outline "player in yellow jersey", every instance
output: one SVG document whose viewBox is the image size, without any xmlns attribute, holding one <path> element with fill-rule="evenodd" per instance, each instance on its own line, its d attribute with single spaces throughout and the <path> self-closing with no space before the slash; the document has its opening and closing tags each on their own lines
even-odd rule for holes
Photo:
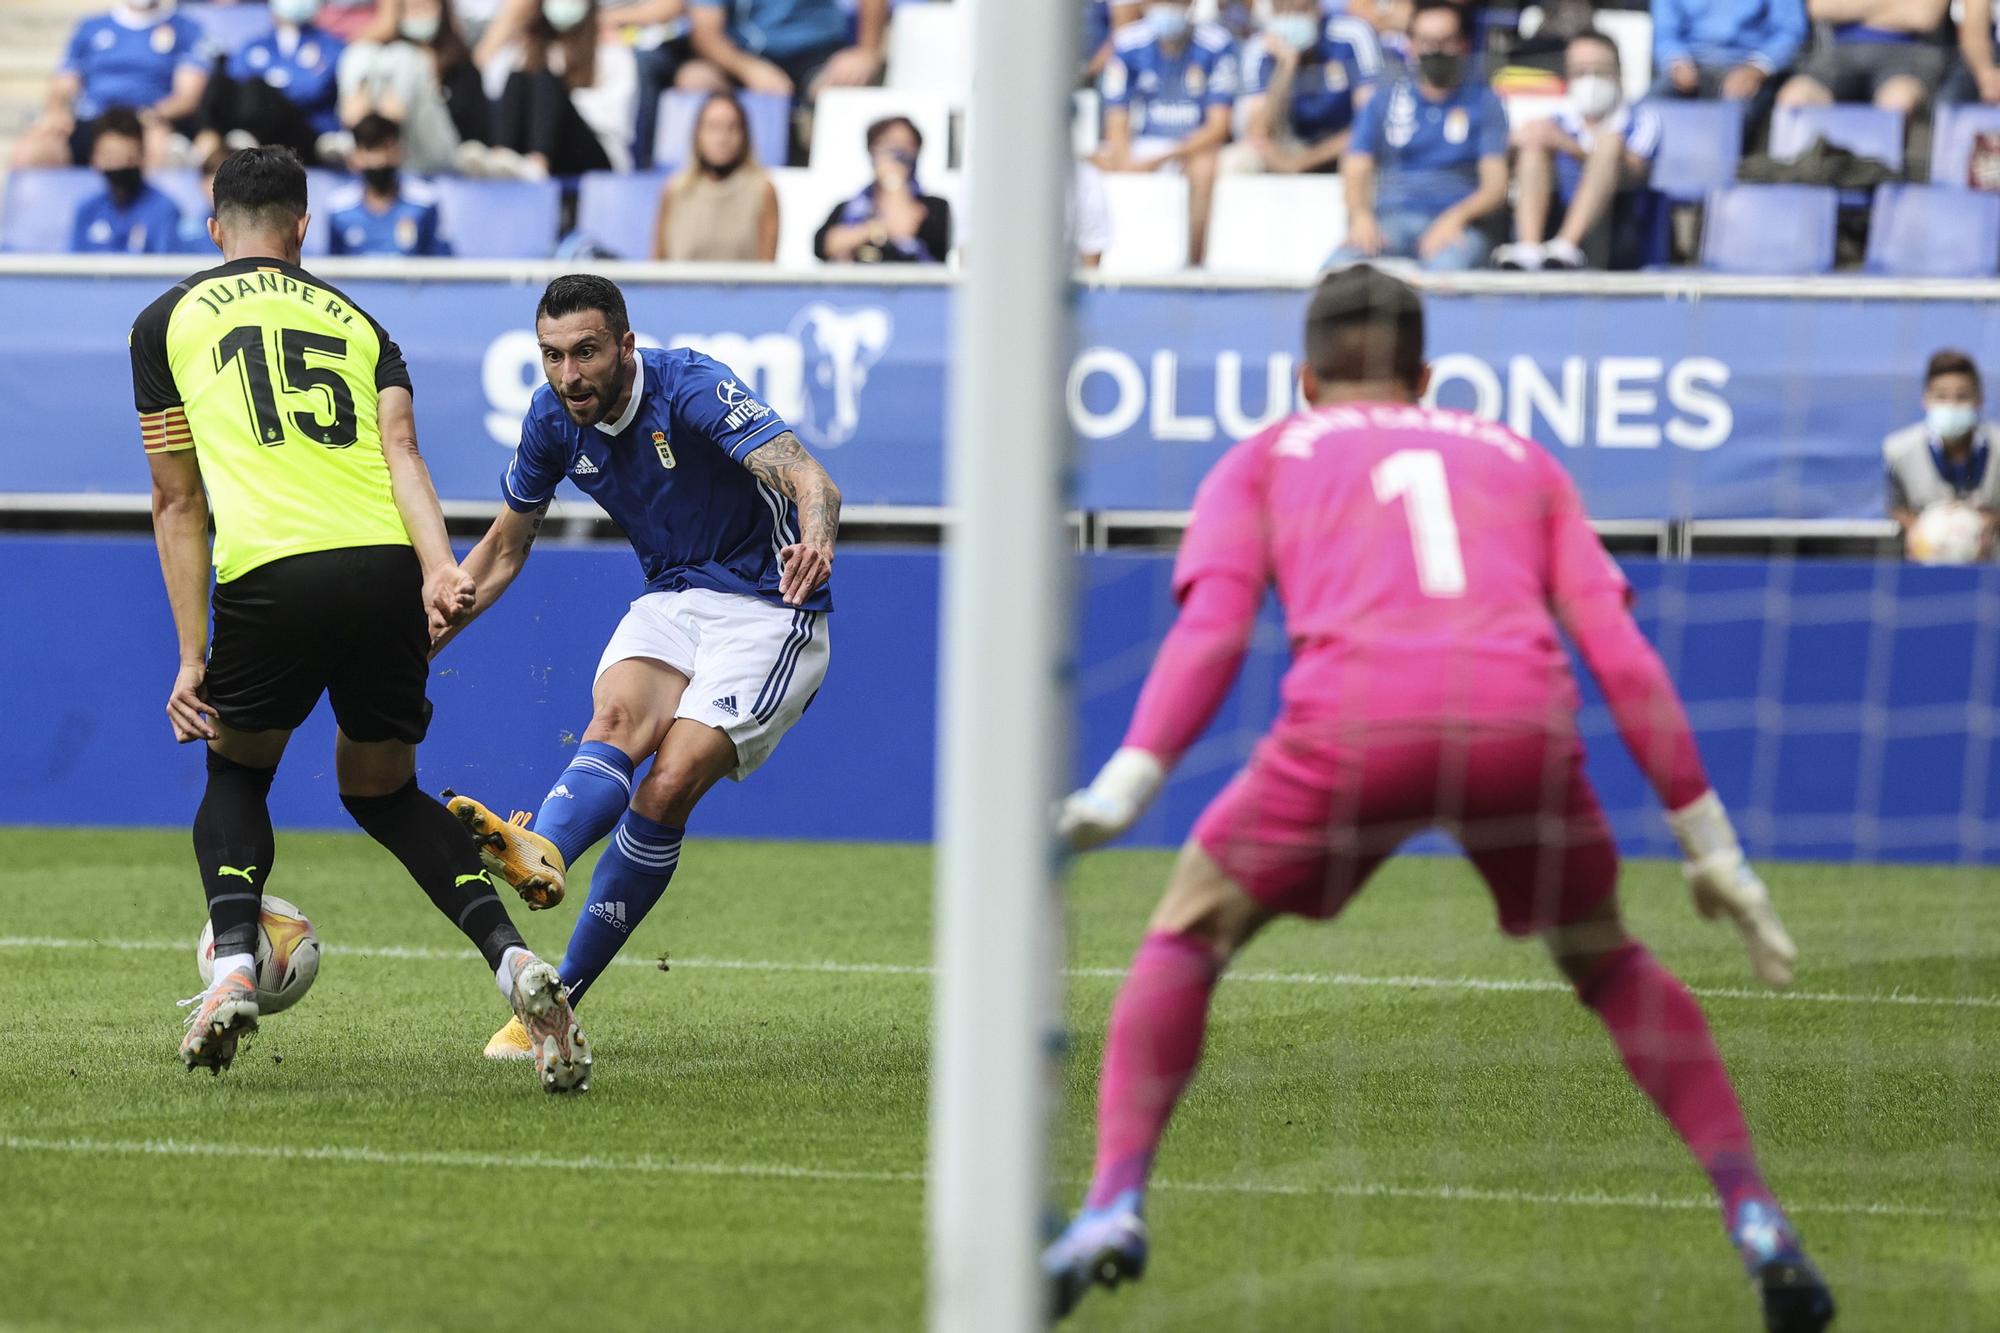
<svg viewBox="0 0 2000 1333">
<path fill-rule="evenodd" d="M 193 1004 L 180 1054 L 187 1067 L 228 1068 L 241 1036 L 257 1027 L 254 958 L 261 902 L 276 851 L 266 796 L 290 735 L 326 693 L 339 728 L 334 758 L 341 799 L 358 824 L 400 860 L 435 904 L 480 950 L 517 1017 L 533 1036 L 538 1074 L 549 1092 L 587 1089 L 592 1059 L 556 971 L 527 951 L 459 822 L 415 784 L 415 751 L 427 731 L 429 616 L 459 621 L 473 605 L 475 584 L 457 565 L 415 434 L 410 380 L 397 344 L 352 300 L 298 266 L 307 217 L 307 177 L 287 149 L 238 151 L 216 172 L 210 233 L 225 262 L 182 281 L 149 306 L 134 323 L 130 340 L 135 398 L 151 473 L 156 540 L 179 641 L 180 667 L 166 709 L 177 741 L 206 741 L 208 782 L 192 831 L 215 938 L 214 983 Z M 213 641 L 203 606 L 213 561 Z"/>
</svg>

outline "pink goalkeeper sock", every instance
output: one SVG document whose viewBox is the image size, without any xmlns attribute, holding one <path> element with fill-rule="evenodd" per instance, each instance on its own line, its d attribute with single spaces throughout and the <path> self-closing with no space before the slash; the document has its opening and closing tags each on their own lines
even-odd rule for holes
<svg viewBox="0 0 2000 1333">
<path fill-rule="evenodd" d="M 1129 1191 L 1143 1189 L 1154 1153 L 1176 1103 L 1200 1060 L 1211 994 L 1222 967 L 1206 943 L 1182 934 L 1152 933 L 1143 940 L 1111 1013 L 1098 1099 L 1098 1145 L 1093 1181 L 1084 1206 L 1098 1208 Z"/>
<path fill-rule="evenodd" d="M 1748 1129 L 1727 1073 L 1697 1001 L 1677 977 L 1636 941 L 1629 941 L 1607 957 L 1594 975 L 1578 988 L 1579 998 L 1603 1020 L 1635 1083 L 1648 1095 L 1709 1175 L 1723 1206 L 1725 1225 L 1733 1230 L 1739 1205 L 1748 1200 L 1772 1200 L 1755 1160 Z"/>
</svg>

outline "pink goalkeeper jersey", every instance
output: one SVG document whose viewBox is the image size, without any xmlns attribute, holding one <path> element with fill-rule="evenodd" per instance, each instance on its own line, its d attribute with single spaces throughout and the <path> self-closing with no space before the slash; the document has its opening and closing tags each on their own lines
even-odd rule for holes
<svg viewBox="0 0 2000 1333">
<path fill-rule="evenodd" d="M 1221 573 L 1276 586 L 1295 658 L 1282 689 L 1287 714 L 1368 724 L 1396 720 L 1517 722 L 1546 727 L 1571 727 L 1578 696 L 1559 634 L 1557 609 L 1591 594 L 1630 595 L 1622 576 L 1602 550 L 1567 474 L 1541 447 L 1492 422 L 1453 410 L 1391 404 L 1348 404 L 1297 412 L 1236 446 L 1205 479 L 1174 571 L 1177 597 L 1198 580 Z"/>
</svg>

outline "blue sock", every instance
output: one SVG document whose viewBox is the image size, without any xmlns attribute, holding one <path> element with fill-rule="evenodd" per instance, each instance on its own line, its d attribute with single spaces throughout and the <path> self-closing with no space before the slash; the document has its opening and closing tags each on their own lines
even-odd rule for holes
<svg viewBox="0 0 2000 1333">
<path fill-rule="evenodd" d="M 631 933 L 662 896 L 678 863 L 684 828 L 660 824 L 635 811 L 628 811 L 595 868 L 588 900 L 574 928 L 560 972 L 574 1005 L 613 959 Z"/>
<path fill-rule="evenodd" d="M 564 859 L 565 867 L 573 867 L 579 858 L 615 827 L 630 800 L 634 761 L 618 748 L 605 742 L 584 741 L 542 804 L 531 828 L 556 844 Z"/>
</svg>

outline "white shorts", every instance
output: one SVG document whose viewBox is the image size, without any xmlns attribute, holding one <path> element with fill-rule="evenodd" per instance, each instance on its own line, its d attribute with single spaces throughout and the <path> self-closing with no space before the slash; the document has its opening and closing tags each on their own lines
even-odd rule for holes
<svg viewBox="0 0 2000 1333">
<path fill-rule="evenodd" d="M 737 765 L 731 777 L 739 781 L 762 765 L 811 702 L 824 679 L 829 657 L 828 614 L 777 606 L 747 595 L 695 589 L 647 594 L 632 603 L 600 658 L 597 677 L 617 662 L 635 657 L 660 661 L 690 680 L 675 714 L 724 731 L 736 746 Z"/>
</svg>

